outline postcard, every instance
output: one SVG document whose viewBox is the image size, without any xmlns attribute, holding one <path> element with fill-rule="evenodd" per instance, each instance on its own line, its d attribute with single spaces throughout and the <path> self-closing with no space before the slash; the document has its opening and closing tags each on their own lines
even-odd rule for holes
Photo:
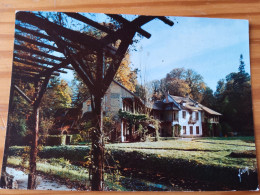
<svg viewBox="0 0 260 195">
<path fill-rule="evenodd" d="M 249 44 L 249 24 L 247 20 L 164 16 L 124 15 L 119 14 L 16 11 L 15 35 L 8 120 L 1 179 L 1 188 L 38 190 L 95 191 L 215 191 L 258 190 L 257 165 L 254 133 L 251 88 Z"/>
</svg>

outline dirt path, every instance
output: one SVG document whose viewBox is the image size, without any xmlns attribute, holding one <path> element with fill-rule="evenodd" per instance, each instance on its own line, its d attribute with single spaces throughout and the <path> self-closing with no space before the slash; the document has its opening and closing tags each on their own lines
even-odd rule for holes
<svg viewBox="0 0 260 195">
<path fill-rule="evenodd" d="M 40 176 L 37 176 L 37 190 L 50 190 L 69 191 L 76 191 L 76 189 L 74 188 L 68 188 L 67 186 L 51 180 L 46 179 Z M 7 167 L 7 173 L 14 176 L 14 180 L 16 180 L 18 184 L 18 189 L 27 189 L 28 175 L 22 171 L 14 168 Z"/>
</svg>

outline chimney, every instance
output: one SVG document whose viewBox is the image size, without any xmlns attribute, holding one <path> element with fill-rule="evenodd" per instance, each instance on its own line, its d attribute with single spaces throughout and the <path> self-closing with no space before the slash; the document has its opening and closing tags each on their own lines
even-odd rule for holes
<svg viewBox="0 0 260 195">
<path fill-rule="evenodd" d="M 169 99 L 168 98 L 169 92 L 167 91 L 166 90 L 165 95 L 166 103 L 169 103 Z"/>
</svg>

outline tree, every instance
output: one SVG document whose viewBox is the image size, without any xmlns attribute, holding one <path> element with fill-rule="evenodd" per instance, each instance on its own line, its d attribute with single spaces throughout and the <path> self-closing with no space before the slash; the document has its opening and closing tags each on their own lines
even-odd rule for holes
<svg viewBox="0 0 260 195">
<path fill-rule="evenodd" d="M 74 77 L 72 81 L 72 88 L 73 94 L 72 99 L 72 103 L 74 106 L 78 106 L 83 103 L 86 99 L 90 97 L 90 95 L 91 95 L 89 90 L 82 80 L 74 70 L 73 76 L 74 74 Z"/>
<path fill-rule="evenodd" d="M 114 78 L 117 81 L 127 88 L 129 90 L 133 92 L 135 92 L 136 88 L 135 88 L 137 84 L 137 73 L 138 69 L 132 70 L 131 71 L 130 62 L 129 56 L 131 56 L 127 53 L 125 57 L 122 61 L 116 74 Z"/>
<path fill-rule="evenodd" d="M 204 91 L 206 88 L 206 86 L 201 75 L 190 69 L 189 68 L 186 72 L 185 70 L 185 80 L 189 87 L 191 91 L 189 93 L 194 100 L 200 102 L 202 99 L 202 95 Z"/>
<path fill-rule="evenodd" d="M 141 84 L 136 84 L 135 89 L 135 95 L 136 95 L 142 99 L 142 100 L 147 101 L 148 96 L 148 92 L 145 86 L 139 85 Z"/>
<path fill-rule="evenodd" d="M 40 106 L 40 120 L 41 122 L 39 126 L 39 132 L 43 138 L 40 142 L 44 142 L 45 138 L 46 138 L 49 131 L 53 126 L 55 118 L 54 117 L 55 113 L 59 110 L 57 109 L 67 108 L 71 107 L 72 101 L 72 91 L 68 84 L 65 80 L 60 80 L 60 78 L 58 77 L 53 77 L 55 78 L 51 79 L 47 87 L 47 89 L 42 99 Z"/>
<path fill-rule="evenodd" d="M 191 93 L 191 90 L 188 84 L 185 80 L 177 79 L 171 79 L 169 80 L 168 80 L 167 84 L 167 88 L 169 93 L 177 96 L 182 96 L 182 97 L 186 96 L 186 95 Z"/>
<path fill-rule="evenodd" d="M 217 89 L 215 93 L 217 104 L 216 108 L 219 112 L 224 114 L 220 122 L 226 126 L 230 126 L 234 132 L 235 131 L 239 132 L 242 134 L 253 134 L 252 108 L 251 89 L 250 78 L 249 74 L 245 72 L 245 64 L 243 60 L 243 56 L 241 53 L 240 58 L 240 62 L 238 72 L 233 72 L 227 75 L 225 82 L 223 79 L 218 82 Z"/>
<path fill-rule="evenodd" d="M 213 90 L 208 87 L 207 86 L 203 94 L 202 93 L 202 97 L 203 95 L 201 103 L 202 104 L 210 108 L 215 109 L 216 101 L 215 96 L 214 98 Z"/>
<path fill-rule="evenodd" d="M 16 92 L 14 92 L 12 105 L 11 112 L 9 112 L 9 118 L 8 122 L 10 126 L 10 135 L 11 133 L 10 144 L 13 145 L 28 145 L 28 140 L 29 136 L 31 133 L 31 129 L 28 129 L 28 117 L 31 115 L 32 111 L 27 101 Z M 25 84 L 20 83 L 19 87 L 24 91 L 27 96 L 32 97 L 32 94 L 34 90 L 33 85 L 29 83 Z"/>
<path fill-rule="evenodd" d="M 201 75 L 190 69 L 185 70 L 184 68 L 176 68 L 171 71 L 171 72 L 167 74 L 165 78 L 161 80 L 161 84 L 160 86 L 162 94 L 166 92 L 168 92 L 173 95 L 180 96 L 184 96 L 188 94 L 192 98 L 196 101 L 201 102 L 203 98 L 203 94 L 205 89 L 206 89 L 206 86 Z"/>
</svg>

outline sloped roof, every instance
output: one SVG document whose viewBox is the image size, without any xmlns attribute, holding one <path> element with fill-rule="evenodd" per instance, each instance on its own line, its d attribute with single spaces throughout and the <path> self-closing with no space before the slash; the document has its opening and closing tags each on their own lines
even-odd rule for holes
<svg viewBox="0 0 260 195">
<path fill-rule="evenodd" d="M 175 104 L 171 102 L 169 103 L 165 103 L 162 101 L 156 101 L 152 102 L 148 102 L 146 103 L 146 107 L 150 108 L 154 110 L 180 110 Z"/>
<path fill-rule="evenodd" d="M 170 95 L 170 96 L 173 100 L 179 104 L 182 109 L 186 109 L 196 111 L 202 110 L 201 106 L 200 108 L 197 102 L 188 97 L 174 96 Z M 184 104 L 181 103 L 186 103 Z"/>
<path fill-rule="evenodd" d="M 163 110 L 164 109 L 163 104 L 165 104 L 161 101 L 154 101 L 152 102 L 146 102 L 146 105 L 145 106 L 151 109 L 158 110 Z"/>
<path fill-rule="evenodd" d="M 186 109 L 195 111 L 198 110 L 202 110 L 208 113 L 208 114 L 215 115 L 223 115 L 219 113 L 201 104 L 200 104 L 197 102 L 188 97 L 184 97 L 178 96 L 169 95 L 172 99 L 180 105 L 182 109 Z M 185 105 L 181 104 L 184 102 L 185 102 Z"/>
<path fill-rule="evenodd" d="M 200 107 L 206 112 L 213 115 L 220 115 L 218 116 L 223 115 L 207 107 L 202 105 L 203 104 L 199 104 Z"/>
</svg>

